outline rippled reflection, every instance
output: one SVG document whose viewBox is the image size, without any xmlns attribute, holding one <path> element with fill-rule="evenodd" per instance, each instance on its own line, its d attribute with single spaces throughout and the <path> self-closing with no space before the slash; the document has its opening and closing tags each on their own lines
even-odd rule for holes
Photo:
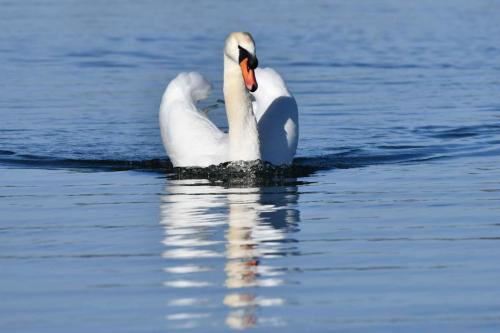
<svg viewBox="0 0 500 333">
<path fill-rule="evenodd" d="M 165 229 L 163 258 L 167 261 L 164 270 L 167 274 L 164 284 L 171 292 L 167 302 L 168 310 L 166 317 L 170 327 L 185 328 L 207 325 L 219 325 L 222 321 L 232 328 L 239 329 L 248 328 L 262 323 L 278 325 L 286 324 L 282 318 L 266 317 L 265 307 L 286 305 L 286 295 L 267 297 L 258 292 L 264 287 L 271 288 L 286 284 L 286 267 L 280 267 L 275 263 L 279 258 L 298 253 L 298 242 L 291 237 L 298 230 L 299 214 L 297 207 L 298 194 L 296 186 L 249 188 L 226 188 L 210 185 L 202 181 L 184 180 L 169 182 L 162 197 L 160 212 L 160 222 Z M 221 318 L 221 313 L 226 313 L 225 320 Z M 221 311 L 225 307 L 230 310 Z"/>
</svg>

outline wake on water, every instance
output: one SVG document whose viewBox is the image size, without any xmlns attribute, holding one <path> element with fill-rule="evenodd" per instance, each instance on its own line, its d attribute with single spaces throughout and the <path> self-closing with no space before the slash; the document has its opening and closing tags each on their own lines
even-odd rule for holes
<svg viewBox="0 0 500 333">
<path fill-rule="evenodd" d="M 427 146 L 393 145 L 384 145 L 368 148 L 360 147 L 335 147 L 335 153 L 325 154 L 318 156 L 295 158 L 292 165 L 286 166 L 275 166 L 259 160 L 247 162 L 228 162 L 203 168 L 199 167 L 181 168 L 174 167 L 168 159 L 134 159 L 130 160 L 118 159 L 78 159 L 22 154 L 9 150 L 0 150 L 0 164 L 12 167 L 51 169 L 70 169 L 84 172 L 101 171 L 122 171 L 131 170 L 155 172 L 161 173 L 172 179 L 206 179 L 212 182 L 240 185 L 284 183 L 297 178 L 309 176 L 316 172 L 324 170 L 356 168 L 373 165 L 388 164 L 412 164 L 444 159 L 477 156 L 500 155 L 500 147 L 497 141 L 491 142 L 491 136 L 485 136 L 486 141 L 456 144 L 455 142 L 449 142 Z M 465 130 L 445 133 L 441 130 L 434 134 L 444 134 L 456 136 L 471 132 L 471 127 Z"/>
<path fill-rule="evenodd" d="M 323 170 L 346 169 L 385 164 L 415 164 L 446 159 L 479 156 L 500 156 L 500 123 L 458 127 L 430 126 L 414 128 L 410 132 L 418 137 L 418 143 L 428 143 L 420 145 L 409 145 L 382 143 L 378 145 L 337 147 L 322 150 L 331 152 L 315 156 L 296 157 L 290 166 L 274 166 L 263 161 L 239 162 L 228 162 L 203 168 L 196 167 L 186 168 L 175 168 L 167 158 L 144 159 L 140 157 L 120 159 L 64 158 L 65 153 L 61 151 L 61 156 L 49 156 L 19 153 L 14 150 L 0 149 L 0 165 L 11 167 L 49 169 L 69 169 L 83 172 L 104 171 L 121 171 L 134 170 L 161 173 L 172 179 L 206 179 L 211 182 L 247 185 L 254 184 L 283 183 L 301 177 L 306 177 Z M 79 151 L 69 156 L 79 156 Z M 435 140 L 430 145 L 428 138 Z M 114 155 L 110 151 L 109 156 Z"/>
<path fill-rule="evenodd" d="M 441 140 L 430 145 L 394 145 L 388 144 L 366 147 L 359 146 L 341 147 L 335 147 L 331 149 L 335 153 L 323 154 L 318 156 L 302 157 L 295 158 L 291 166 L 275 166 L 259 160 L 247 162 L 228 162 L 203 168 L 199 167 L 175 168 L 167 158 L 151 159 L 84 159 L 25 154 L 10 150 L 0 150 L 0 164 L 9 167 L 48 169 L 69 169 L 83 172 L 102 171 L 120 171 L 135 170 L 161 173 L 172 179 L 206 179 L 212 182 L 239 185 L 287 183 L 297 178 L 309 176 L 319 171 L 326 170 L 356 168 L 384 164 L 415 164 L 445 159 L 478 156 L 487 156 L 500 155 L 500 142 L 498 138 L 500 131 L 500 124 L 491 124 L 456 128 L 444 127 L 423 127 L 414 129 L 414 132 L 420 136 Z M 474 138 L 474 140 L 464 140 L 464 138 Z"/>
</svg>

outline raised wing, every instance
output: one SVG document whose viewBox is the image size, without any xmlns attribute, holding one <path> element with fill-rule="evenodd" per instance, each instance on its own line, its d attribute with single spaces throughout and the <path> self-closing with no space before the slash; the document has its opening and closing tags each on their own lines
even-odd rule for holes
<svg viewBox="0 0 500 333">
<path fill-rule="evenodd" d="M 195 72 L 181 73 L 168 84 L 162 99 L 159 116 L 162 140 L 168 155 L 174 166 L 208 166 L 212 164 L 219 164 L 226 161 L 228 145 L 227 135 L 223 132 L 207 117 L 205 113 L 197 108 L 196 103 L 210 94 L 211 87 L 201 74 Z"/>
<path fill-rule="evenodd" d="M 280 75 L 274 70 L 270 68 L 257 68 L 255 73 L 258 85 L 258 89 L 252 94 L 255 99 L 253 106 L 254 113 L 258 122 L 259 138 L 260 138 L 262 159 L 276 165 L 287 164 L 291 163 L 295 154 L 297 146 L 299 134 L 298 117 L 298 108 L 295 100 L 288 90 L 285 83 Z"/>
</svg>

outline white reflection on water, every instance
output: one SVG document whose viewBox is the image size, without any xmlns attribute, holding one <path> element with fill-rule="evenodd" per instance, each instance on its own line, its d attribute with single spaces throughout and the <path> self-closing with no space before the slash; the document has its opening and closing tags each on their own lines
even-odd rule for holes
<svg viewBox="0 0 500 333">
<path fill-rule="evenodd" d="M 289 186 L 254 188 L 227 188 L 209 185 L 202 181 L 184 180 L 170 182 L 165 190 L 160 208 L 160 222 L 165 228 L 164 244 L 166 248 L 163 255 L 168 264 L 163 270 L 168 274 L 164 286 L 181 290 L 186 292 L 175 292 L 173 297 L 166 302 L 169 307 L 180 309 L 166 315 L 167 321 L 176 323 L 174 327 L 194 327 L 208 324 L 208 317 L 211 325 L 216 325 L 210 311 L 225 306 L 230 309 L 224 322 L 231 328 L 240 329 L 252 327 L 261 323 L 273 323 L 286 324 L 282 318 L 266 317 L 266 313 L 263 309 L 270 306 L 280 306 L 287 303 L 284 295 L 265 297 L 258 294 L 261 287 L 271 288 L 286 284 L 285 267 L 279 267 L 272 264 L 277 258 L 298 253 L 296 240 L 291 238 L 292 233 L 298 230 L 299 212 L 296 208 L 298 197 L 296 186 Z M 217 293 L 218 287 L 226 290 L 225 294 Z"/>
</svg>

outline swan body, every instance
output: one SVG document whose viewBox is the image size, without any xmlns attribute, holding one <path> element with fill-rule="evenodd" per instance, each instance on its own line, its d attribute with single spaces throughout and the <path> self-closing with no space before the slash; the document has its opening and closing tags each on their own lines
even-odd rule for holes
<svg viewBox="0 0 500 333">
<path fill-rule="evenodd" d="M 298 110 L 295 100 L 288 90 L 281 76 L 271 68 L 257 68 L 257 61 L 253 39 L 248 33 L 232 33 L 226 40 L 224 51 L 224 96 L 229 128 L 228 134 L 221 131 L 208 117 L 205 113 L 197 108 L 197 102 L 207 97 L 211 91 L 211 86 L 201 74 L 195 72 L 181 73 L 169 83 L 162 98 L 159 117 L 162 140 L 167 153 L 174 166 L 179 167 L 187 167 L 194 166 L 205 167 L 229 161 L 250 161 L 260 159 L 278 165 L 291 163 L 296 151 L 298 139 Z"/>
</svg>

